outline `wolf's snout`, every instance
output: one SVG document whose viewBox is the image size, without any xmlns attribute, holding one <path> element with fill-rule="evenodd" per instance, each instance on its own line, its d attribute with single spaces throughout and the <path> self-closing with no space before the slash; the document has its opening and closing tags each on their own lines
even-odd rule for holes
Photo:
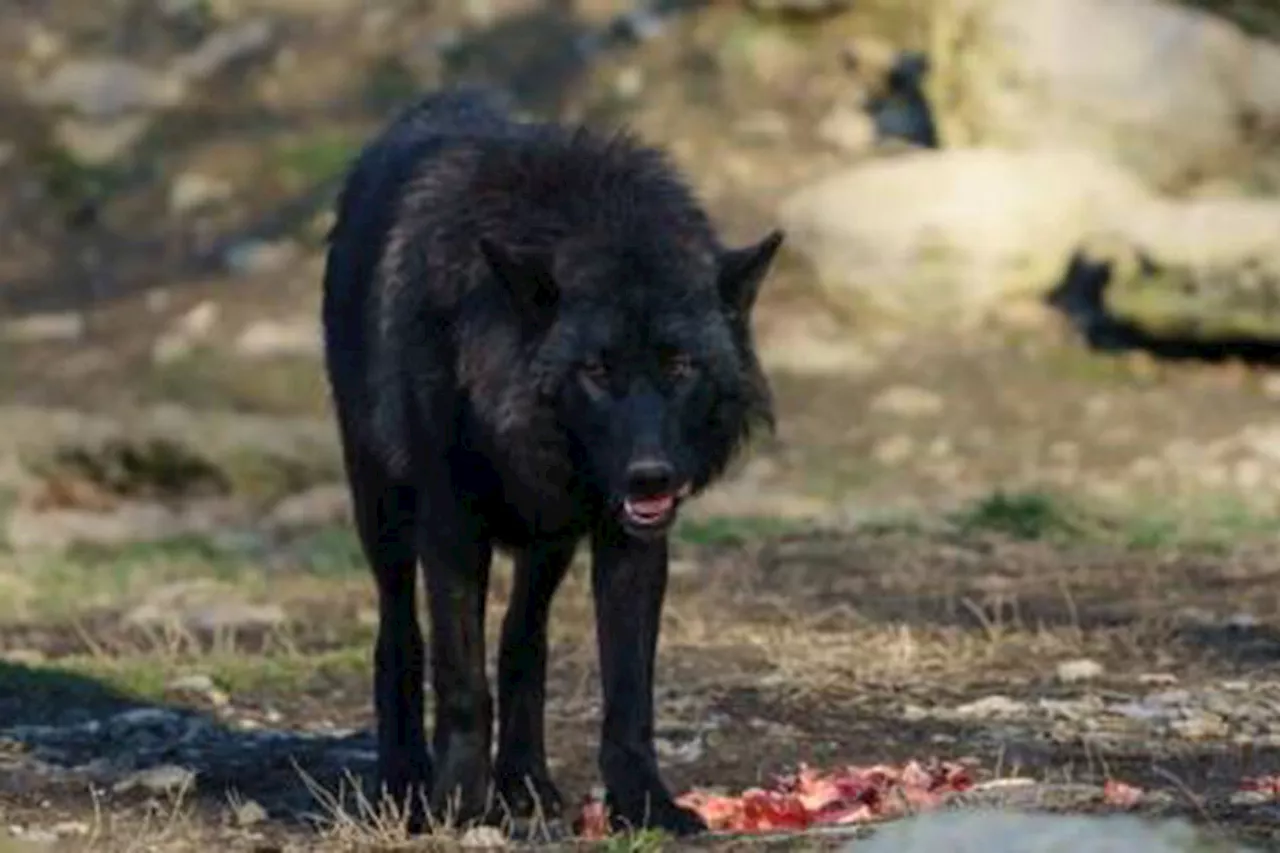
<svg viewBox="0 0 1280 853">
<path fill-rule="evenodd" d="M 675 472 L 672 464 L 660 459 L 643 459 L 630 463 L 626 474 L 628 495 L 633 498 L 650 498 L 669 495 L 675 490 Z"/>
</svg>

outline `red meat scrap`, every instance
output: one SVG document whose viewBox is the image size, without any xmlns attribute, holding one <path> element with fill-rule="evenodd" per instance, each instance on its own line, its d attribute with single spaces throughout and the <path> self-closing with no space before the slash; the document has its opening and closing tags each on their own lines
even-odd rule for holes
<svg viewBox="0 0 1280 853">
<path fill-rule="evenodd" d="M 735 796 L 697 788 L 677 798 L 678 803 L 697 812 L 713 831 L 748 833 L 800 831 L 816 826 L 850 824 L 895 817 L 908 812 L 939 806 L 949 795 L 971 789 L 973 782 L 967 766 L 952 762 L 912 763 L 899 767 L 884 765 L 866 767 L 848 766 L 826 773 L 802 764 L 795 773 L 777 777 L 770 788 L 752 787 Z M 599 803 L 588 803 L 584 809 L 580 834 L 596 839 L 608 833 Z"/>
</svg>

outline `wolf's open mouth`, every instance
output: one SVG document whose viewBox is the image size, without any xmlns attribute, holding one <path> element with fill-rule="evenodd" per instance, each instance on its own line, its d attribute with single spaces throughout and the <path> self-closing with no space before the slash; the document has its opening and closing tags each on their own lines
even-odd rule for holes
<svg viewBox="0 0 1280 853">
<path fill-rule="evenodd" d="M 679 501 L 690 493 L 690 488 L 686 485 L 676 492 L 643 498 L 629 497 L 623 500 L 623 514 L 628 524 L 640 529 L 653 529 L 666 526 L 674 519 Z"/>
<path fill-rule="evenodd" d="M 670 494 L 644 498 L 628 498 L 624 500 L 623 508 L 627 519 L 630 523 L 640 527 L 651 527 L 663 524 L 674 514 L 676 503 L 675 495 Z"/>
</svg>

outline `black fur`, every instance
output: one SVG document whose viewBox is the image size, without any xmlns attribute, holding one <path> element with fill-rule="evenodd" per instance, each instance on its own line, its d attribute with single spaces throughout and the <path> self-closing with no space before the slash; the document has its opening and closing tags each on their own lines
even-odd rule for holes
<svg viewBox="0 0 1280 853">
<path fill-rule="evenodd" d="M 703 828 L 696 816 L 674 804 L 660 777 L 653 747 L 653 666 L 667 573 L 666 533 L 680 500 L 712 483 L 755 428 L 773 426 L 769 390 L 753 350 L 748 321 L 756 294 L 783 236 L 777 232 L 741 250 L 724 247 L 689 189 L 662 155 L 631 137 L 509 120 L 498 103 L 481 92 L 459 91 L 428 96 L 397 118 L 356 160 L 341 195 L 327 259 L 323 315 L 327 363 L 360 538 L 377 580 L 381 618 L 374 659 L 380 780 L 392 797 L 410 797 L 413 824 L 450 802 L 466 818 L 484 815 L 491 781 L 509 809 L 527 811 L 534 794 L 545 811 L 557 811 L 561 801 L 547 773 L 543 731 L 547 609 L 581 539 L 590 538 L 605 705 L 600 765 L 616 821 L 686 833 Z M 517 572 L 499 650 L 497 758 L 490 767 L 493 707 L 484 668 L 483 613 L 493 547 L 512 549 Z M 421 563 L 427 588 L 436 712 L 432 762 L 426 747 L 423 720 L 424 648 L 414 604 L 416 566 Z"/>
</svg>

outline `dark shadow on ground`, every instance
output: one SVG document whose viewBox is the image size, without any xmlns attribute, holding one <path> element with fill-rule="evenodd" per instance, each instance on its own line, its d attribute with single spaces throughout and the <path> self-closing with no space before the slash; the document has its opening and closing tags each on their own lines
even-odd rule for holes
<svg viewBox="0 0 1280 853">
<path fill-rule="evenodd" d="M 103 805 L 109 808 L 156 796 L 158 782 L 146 780 L 146 770 L 174 766 L 196 773 L 185 795 L 198 808 L 225 809 L 230 794 L 253 800 L 266 808 L 271 818 L 286 824 L 308 821 L 326 812 L 303 775 L 325 792 L 347 791 L 354 806 L 354 791 L 371 783 L 374 759 L 372 735 L 360 732 L 331 735 L 283 730 L 231 728 L 212 714 L 192 708 L 140 700 L 89 677 L 46 666 L 0 663 L 0 738 L 21 744 L 21 752 L 0 757 L 0 786 L 17 785 L 16 794 L 33 795 L 32 778 L 50 786 L 50 793 L 91 804 L 90 785 L 106 792 Z"/>
</svg>

